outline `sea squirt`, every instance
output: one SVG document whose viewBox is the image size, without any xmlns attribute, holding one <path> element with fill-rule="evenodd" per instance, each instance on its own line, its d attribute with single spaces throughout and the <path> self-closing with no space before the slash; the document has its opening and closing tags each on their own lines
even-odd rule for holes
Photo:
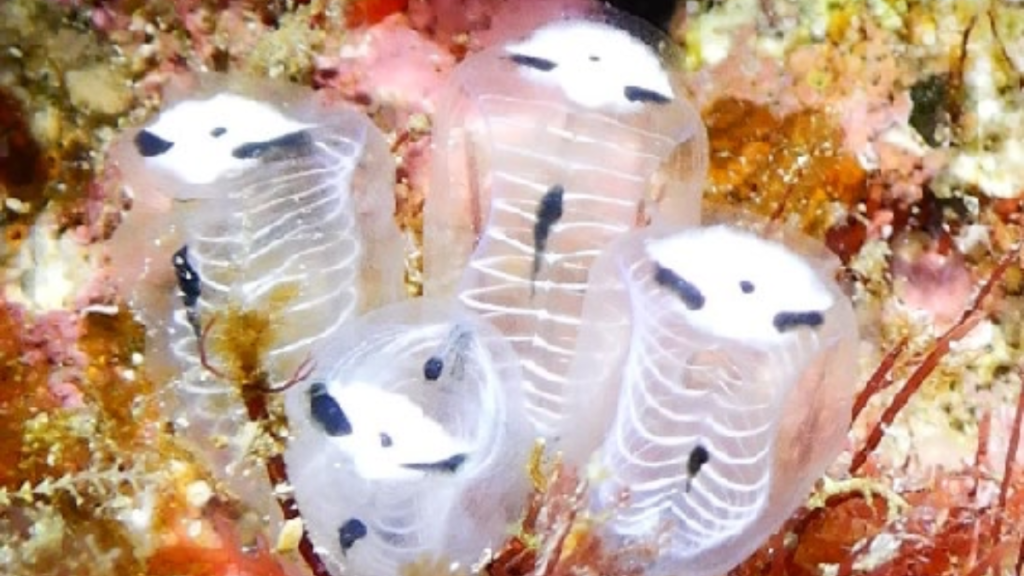
<svg viewBox="0 0 1024 576">
<path fill-rule="evenodd" d="M 458 295 L 466 306 L 484 316 L 506 335 L 523 363 L 528 413 L 539 434 L 554 442 L 563 436 L 569 407 L 565 377 L 575 348 L 589 265 L 605 245 L 620 234 L 653 221 L 687 224 L 699 221 L 701 190 L 707 166 L 707 140 L 699 115 L 687 99 L 681 81 L 681 70 L 670 41 L 651 27 L 609 10 L 589 16 L 552 21 L 521 39 L 470 56 L 456 69 L 435 119 L 432 186 L 425 208 L 424 252 L 425 290 L 428 295 Z"/>
<path fill-rule="evenodd" d="M 593 507 L 611 514 L 605 529 L 613 541 L 645 543 L 654 537 L 659 545 L 658 561 L 646 573 L 703 576 L 725 573 L 749 555 L 804 501 L 812 485 L 841 452 L 850 423 L 852 399 L 857 382 L 857 326 L 851 304 L 832 279 L 839 261 L 818 243 L 794 234 L 765 238 L 739 226 L 715 225 L 703 228 L 654 227 L 630 234 L 613 244 L 594 265 L 584 312 L 580 353 L 574 360 L 571 379 L 590 388 L 573 399 L 590 407 L 576 422 L 579 433 L 566 449 L 570 460 L 586 461 L 598 440 L 601 444 L 591 462 L 596 480 L 592 488 Z"/>
<path fill-rule="evenodd" d="M 146 307 L 154 298 L 146 295 L 136 310 L 151 327 L 165 328 L 168 306 L 177 307 L 180 320 L 186 319 L 183 309 L 195 305 L 194 318 L 205 324 L 230 308 L 262 311 L 273 315 L 274 333 L 266 345 L 265 370 L 280 376 L 300 362 L 311 341 L 339 327 L 347 318 L 397 299 L 402 293 L 403 247 L 394 219 L 394 164 L 382 134 L 362 112 L 343 103 L 332 102 L 314 91 L 278 82 L 207 73 L 186 89 L 181 89 L 148 126 L 127 131 L 112 148 L 108 163 L 114 166 L 134 201 L 111 245 L 115 267 L 132 302 L 144 291 L 161 293 L 162 306 Z M 185 264 L 198 276 L 192 299 L 181 275 Z M 192 334 L 194 322 L 180 322 L 170 330 Z"/>
<path fill-rule="evenodd" d="M 520 372 L 511 348 L 494 328 L 454 303 L 418 299 L 389 306 L 362 317 L 316 354 L 319 367 L 309 380 L 287 392 L 286 406 L 292 436 L 285 457 L 298 506 L 313 542 L 334 573 L 358 576 L 397 576 L 407 563 L 427 559 L 458 563 L 468 568 L 486 547 L 498 547 L 519 515 L 528 489 L 523 467 L 532 439 L 518 383 Z"/>
<path fill-rule="evenodd" d="M 258 459 L 246 457 L 252 437 L 251 417 L 238 394 L 239 388 L 287 381 L 305 361 L 316 342 L 333 336 L 355 315 L 401 297 L 404 268 L 401 238 L 394 222 L 394 164 L 382 134 L 362 112 L 352 106 L 328 101 L 313 91 L 281 83 L 210 74 L 169 102 L 146 127 L 127 131 L 112 149 L 110 161 L 133 196 L 133 206 L 112 242 L 113 268 L 121 277 L 126 296 L 148 327 L 147 366 L 174 380 L 171 417 L 182 434 L 243 500 L 270 499 L 271 491 Z M 208 356 L 207 368 L 199 365 L 199 344 L 202 339 Z"/>
</svg>

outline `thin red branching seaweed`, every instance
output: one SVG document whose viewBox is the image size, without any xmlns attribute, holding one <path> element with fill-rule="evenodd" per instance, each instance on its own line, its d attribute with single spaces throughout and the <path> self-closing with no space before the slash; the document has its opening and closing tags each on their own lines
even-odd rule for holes
<svg viewBox="0 0 1024 576">
<path fill-rule="evenodd" d="M 863 410 L 873 396 L 893 383 L 892 370 L 896 361 L 904 352 L 909 342 L 909 338 L 904 337 L 887 353 L 869 379 L 863 389 L 856 398 L 852 410 L 852 421 L 856 421 Z"/>
<path fill-rule="evenodd" d="M 999 496 L 999 510 L 1005 510 L 1011 482 L 1014 473 L 1015 464 L 1018 454 L 1020 438 L 1024 424 L 1024 364 L 1020 364 L 1018 370 L 1021 387 L 1018 393 L 1018 399 L 1008 446 Z M 1015 569 L 1017 574 L 1021 574 L 1024 566 L 1024 537 L 1021 537 Z M 993 532 L 997 538 L 1001 537 L 1002 529 L 1003 515 L 999 514 L 996 519 L 996 525 Z"/>
<path fill-rule="evenodd" d="M 957 322 L 937 339 L 932 349 L 917 366 L 897 393 L 869 433 L 860 449 L 855 453 L 850 466 L 850 472 L 858 472 L 867 461 L 871 453 L 877 448 L 884 436 L 886 427 L 890 425 L 924 383 L 941 361 L 948 353 L 952 344 L 965 336 L 984 319 L 986 312 L 982 309 L 989 296 L 1010 266 L 1019 259 L 1020 247 L 1016 247 L 1002 258 L 987 280 L 982 286 L 972 304 L 964 312 Z"/>
<path fill-rule="evenodd" d="M 268 384 L 266 375 L 261 372 L 254 375 L 251 382 L 242 382 L 239 387 L 249 420 L 262 427 L 273 418 L 267 401 L 269 395 L 282 392 L 309 377 L 314 369 L 313 360 L 308 357 L 300 365 L 290 379 L 282 384 Z M 304 529 L 298 547 L 300 555 L 315 576 L 332 576 L 323 561 L 316 552 L 307 530 Z M 268 478 L 273 486 L 290 486 L 286 465 L 282 453 L 276 453 L 267 457 L 265 464 Z M 213 317 L 201 331 L 198 343 L 198 348 L 202 367 L 219 379 L 229 379 L 224 372 L 212 365 L 208 356 L 207 343 L 211 330 L 217 318 Z M 297 503 L 289 494 L 277 493 L 276 500 L 285 520 L 301 518 Z M 279 434 L 269 430 L 276 440 L 280 441 Z"/>
</svg>

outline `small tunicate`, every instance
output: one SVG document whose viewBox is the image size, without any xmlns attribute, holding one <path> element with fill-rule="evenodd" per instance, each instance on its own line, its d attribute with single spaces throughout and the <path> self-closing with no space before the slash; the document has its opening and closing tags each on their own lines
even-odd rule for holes
<svg viewBox="0 0 1024 576">
<path fill-rule="evenodd" d="M 334 573 L 358 576 L 397 576 L 406 564 L 426 558 L 471 565 L 485 548 L 498 547 L 519 515 L 529 487 L 523 469 L 531 443 L 531 429 L 525 417 L 518 364 L 507 343 L 493 327 L 457 305 L 427 298 L 388 306 L 358 319 L 342 335 L 325 344 L 315 354 L 318 367 L 307 382 L 287 391 L 286 406 L 291 436 L 285 457 L 298 506 L 313 541 Z M 425 363 L 443 357 L 443 365 L 424 378 Z"/>
</svg>

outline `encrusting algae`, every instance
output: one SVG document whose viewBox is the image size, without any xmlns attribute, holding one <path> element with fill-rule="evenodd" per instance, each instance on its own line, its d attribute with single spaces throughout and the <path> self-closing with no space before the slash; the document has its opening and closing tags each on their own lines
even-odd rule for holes
<svg viewBox="0 0 1024 576">
<path fill-rule="evenodd" d="M 708 205 L 738 206 L 802 228 L 840 254 L 864 331 L 861 393 L 848 451 L 802 510 L 731 575 L 997 575 L 1019 573 L 1024 562 L 1024 451 L 1018 450 L 1024 407 L 1021 391 L 1024 312 L 1020 255 L 1024 94 L 1021 90 L 1024 7 L 1012 2 L 697 2 L 673 20 L 674 36 L 682 40 L 712 147 Z M 241 506 L 183 446 L 160 410 L 164 382 L 147 380 L 144 332 L 99 278 L 77 288 L 66 309 L 47 309 L 13 288 L 26 273 L 17 255 L 34 232 L 71 235 L 83 246 L 110 235 L 122 201 L 105 195 L 96 180 L 104 146 L 118 128 L 139 122 L 159 103 L 159 88 L 176 72 L 201 69 L 240 70 L 317 86 L 360 104 L 390 135 L 399 164 L 400 222 L 417 247 L 429 154 L 432 101 L 400 89 L 388 71 L 396 61 L 373 53 L 389 39 L 422 49 L 402 57 L 424 69 L 423 85 L 442 81 L 457 60 L 512 17 L 475 19 L 500 4 L 492 0 L 471 0 L 473 10 L 443 2 L 350 1 L 248 3 L 187 0 L 164 3 L 12 0 L 0 4 L 0 169 L 5 287 L 0 306 L 0 566 L 11 576 L 100 574 L 182 576 L 327 574 L 307 542 L 285 546 L 268 540 L 259 517 Z M 628 574 L 649 549 L 608 550 L 589 528 L 596 520 L 581 509 L 586 480 L 538 448 L 531 469 L 535 488 L 518 531 L 476 567 L 492 576 L 595 574 Z M 261 336 L 273 321 L 225 312 L 211 328 L 208 344 L 245 397 L 250 417 L 265 440 L 252 456 L 273 480 L 286 517 L 299 520 L 289 503 L 279 453 L 283 427 L 271 388 L 258 373 Z M 407 566 L 408 576 L 453 573 L 442 557 Z M 409 259 L 410 292 L 419 291 L 416 250 Z"/>
<path fill-rule="evenodd" d="M 740 206 L 766 217 L 777 217 L 784 213 L 796 217 L 799 227 L 810 236 L 821 237 L 850 207 L 866 200 L 867 175 L 852 155 L 843 149 L 843 133 L 826 112 L 810 109 L 795 112 L 779 120 L 766 107 L 747 101 L 726 98 L 717 100 L 702 113 L 709 133 L 711 166 L 705 201 L 713 205 Z"/>
</svg>

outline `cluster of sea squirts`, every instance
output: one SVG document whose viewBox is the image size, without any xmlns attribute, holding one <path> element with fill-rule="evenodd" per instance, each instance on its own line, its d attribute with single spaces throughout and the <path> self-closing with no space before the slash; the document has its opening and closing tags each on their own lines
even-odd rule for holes
<svg viewBox="0 0 1024 576">
<path fill-rule="evenodd" d="M 288 430 L 284 460 L 311 549 L 334 571 L 362 575 L 399 574 L 403 565 L 433 556 L 470 566 L 485 548 L 496 549 L 521 513 L 530 486 L 521 470 L 537 437 L 577 468 L 593 470 L 588 506 L 606 516 L 599 530 L 612 544 L 655 546 L 643 569 L 652 574 L 716 574 L 735 566 L 786 519 L 840 449 L 849 423 L 856 330 L 849 302 L 831 278 L 838 262 L 819 245 L 773 223 L 733 213 L 701 218 L 701 192 L 707 168 L 707 139 L 698 114 L 687 101 L 668 41 L 622 14 L 603 12 L 548 23 L 525 37 L 468 57 L 453 76 L 434 124 L 434 176 L 424 230 L 426 297 L 402 301 L 401 237 L 393 221 L 393 164 L 383 138 L 362 113 L 298 89 L 210 78 L 202 89 L 170 104 L 150 126 L 128 133 L 110 157 L 134 196 L 133 208 L 112 244 L 115 268 L 147 329 L 152 363 L 175 380 L 174 416 L 194 448 L 238 498 L 275 516 L 267 478 L 242 470 L 251 446 L 235 443 L 252 419 L 269 415 L 265 395 L 284 391 Z"/>
</svg>

